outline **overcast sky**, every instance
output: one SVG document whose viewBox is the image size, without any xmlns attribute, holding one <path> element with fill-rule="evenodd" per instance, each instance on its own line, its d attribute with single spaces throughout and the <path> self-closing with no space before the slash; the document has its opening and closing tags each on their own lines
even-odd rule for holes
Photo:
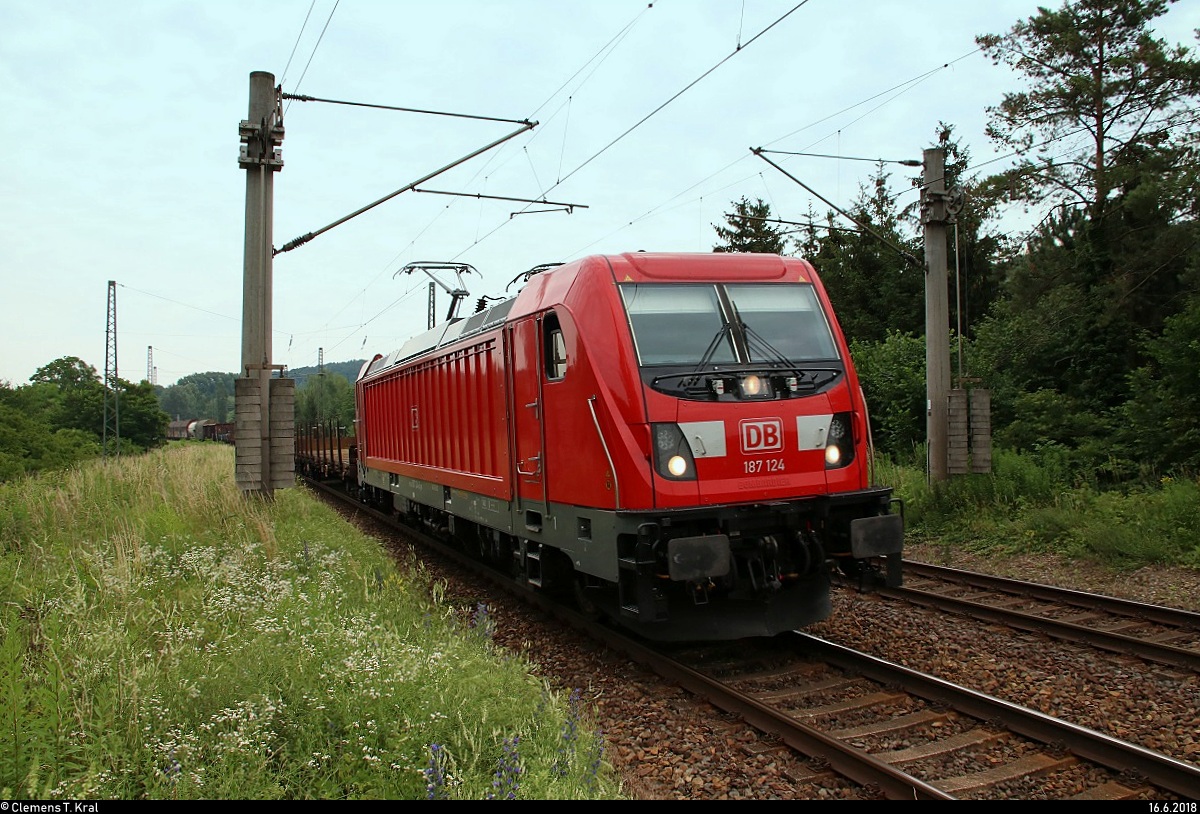
<svg viewBox="0 0 1200 814">
<path fill-rule="evenodd" d="M 480 295 L 503 296 L 512 278 L 537 264 L 626 251 L 711 251 L 722 216 L 740 196 L 768 201 L 776 218 L 800 221 L 829 207 L 750 151 L 752 147 L 842 157 L 770 156 L 822 197 L 848 208 L 876 167 L 863 159 L 920 160 L 941 121 L 951 123 L 982 174 L 1007 166 L 985 135 L 986 110 L 1023 81 L 977 52 L 976 35 L 1004 32 L 1037 11 L 1034 0 L 568 0 L 280 0 L 196 1 L 5 0 L 0 6 L 0 381 L 24 385 L 39 366 L 74 355 L 105 373 L 108 280 L 116 281 L 119 376 L 136 382 L 147 377 L 149 355 L 160 386 L 195 372 L 239 370 L 246 173 L 237 167 L 239 122 L 247 115 L 250 73 L 269 71 L 286 92 L 332 100 L 538 122 L 533 130 L 420 186 L 426 190 L 554 201 L 573 209 L 408 191 L 274 259 L 273 362 L 293 368 L 384 354 L 427 327 L 429 276 L 394 274 L 413 260 L 468 263 L 466 315 Z M 317 102 L 285 101 L 284 169 L 275 176 L 274 246 L 332 223 L 515 130 L 515 124 Z M 1200 2 L 1183 0 L 1158 21 L 1158 36 L 1194 49 Z M 892 188 L 909 204 L 916 169 L 889 163 Z M 436 317 L 444 318 L 450 298 L 437 288 Z"/>
</svg>

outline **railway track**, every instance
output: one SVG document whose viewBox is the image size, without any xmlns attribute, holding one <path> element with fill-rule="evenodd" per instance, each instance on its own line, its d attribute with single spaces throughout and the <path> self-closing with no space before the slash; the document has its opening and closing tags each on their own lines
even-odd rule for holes
<svg viewBox="0 0 1200 814">
<path fill-rule="evenodd" d="M 1200 793 L 1200 768 L 1144 748 L 801 633 L 758 645 L 751 653 L 743 642 L 735 652 L 725 645 L 675 654 L 674 658 L 692 672 L 690 689 L 720 708 L 735 713 L 799 751 L 826 760 L 834 769 L 858 782 L 878 788 L 891 799 L 1164 799 L 1164 795 L 1194 800 Z"/>
<path fill-rule="evenodd" d="M 1151 662 L 1200 673 L 1200 613 L 1154 605 L 906 560 L 904 564 L 904 587 L 892 589 L 886 588 L 872 589 L 876 596 L 912 603 L 1058 639 L 1144 659 Z"/>
<path fill-rule="evenodd" d="M 974 691 L 805 634 L 709 647 L 648 645 L 581 616 L 503 577 L 493 583 L 566 623 L 762 733 L 757 742 L 762 749 L 788 749 L 814 760 L 819 767 L 792 779 L 820 785 L 822 772 L 831 772 L 862 786 L 864 796 L 894 799 L 1103 799 L 1192 800 L 1200 798 L 1200 768 L 1139 746 Z M 488 570 L 432 539 L 429 544 L 459 564 L 484 575 Z M 341 490 L 308 481 L 337 500 L 348 500 Z M 355 503 L 357 509 L 391 525 L 394 519 Z"/>
</svg>

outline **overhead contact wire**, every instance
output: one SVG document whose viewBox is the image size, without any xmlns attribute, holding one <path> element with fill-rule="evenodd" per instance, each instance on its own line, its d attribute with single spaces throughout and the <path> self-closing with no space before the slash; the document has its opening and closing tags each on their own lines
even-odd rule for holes
<svg viewBox="0 0 1200 814">
<path fill-rule="evenodd" d="M 306 27 L 311 15 L 312 11 L 315 6 L 316 0 L 312 0 L 303 22 L 300 30 L 281 76 L 280 82 L 281 86 L 286 80 L 288 71 Z"/>
<path fill-rule="evenodd" d="M 558 183 L 560 184 L 585 167 L 605 152 L 704 79 L 736 55 L 749 46 L 808 2 L 810 0 L 802 0 L 798 4 L 763 29 L 743 45 L 737 48 L 694 80 L 614 139 L 608 144 L 569 173 Z"/>
<path fill-rule="evenodd" d="M 563 183 L 685 93 L 733 57 L 745 49 L 800 8 L 807 4 L 808 0 L 801 1 L 760 31 L 743 45 L 729 54 L 610 142 L 554 184 L 542 191 L 542 197 Z M 473 246 L 486 239 L 512 221 L 511 219 L 502 222 L 474 243 Z M 472 247 L 466 247 L 454 257 L 456 259 Z"/>
</svg>

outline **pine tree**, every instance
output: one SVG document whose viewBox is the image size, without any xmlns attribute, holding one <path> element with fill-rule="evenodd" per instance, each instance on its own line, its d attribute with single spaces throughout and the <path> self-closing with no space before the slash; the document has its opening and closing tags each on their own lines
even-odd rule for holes
<svg viewBox="0 0 1200 814">
<path fill-rule="evenodd" d="M 1000 104 L 989 108 L 988 134 L 998 145 L 1035 156 L 1024 160 L 1008 174 L 1013 198 L 1033 203 L 1045 201 L 1086 208 L 1091 221 L 1096 224 L 1116 202 L 1113 193 L 1132 181 L 1147 151 L 1182 149 L 1194 130 L 1195 98 L 1200 92 L 1200 66 L 1185 47 L 1172 47 L 1153 37 L 1150 25 L 1175 0 L 1078 0 L 1055 11 L 1042 7 L 1038 14 L 1015 24 L 1007 34 L 977 36 L 976 41 L 995 64 L 1006 64 L 1029 79 L 1029 90 L 1005 94 Z M 1084 142 L 1077 151 L 1069 145 Z"/>
<path fill-rule="evenodd" d="M 713 252 L 741 252 L 783 254 L 787 253 L 787 239 L 776 226 L 770 225 L 771 213 L 770 205 L 758 198 L 752 203 L 744 196 L 738 201 L 734 202 L 734 211 L 725 213 L 726 226 L 713 225 L 717 234 L 723 242 L 714 246 Z"/>
</svg>

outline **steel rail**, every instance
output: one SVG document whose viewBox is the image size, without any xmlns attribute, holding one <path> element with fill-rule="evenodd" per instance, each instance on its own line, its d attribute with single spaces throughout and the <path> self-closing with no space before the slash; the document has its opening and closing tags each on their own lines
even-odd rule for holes
<svg viewBox="0 0 1200 814">
<path fill-rule="evenodd" d="M 1053 618 L 1038 614 L 989 604 L 985 601 L 966 599 L 907 584 L 898 588 L 879 587 L 874 592 L 881 596 L 945 610 L 1031 632 L 1042 633 L 1057 639 L 1082 643 L 1113 652 L 1131 655 L 1154 662 L 1200 672 L 1200 650 Z M 1175 628 L 1186 634 L 1200 635 L 1200 614 L 1179 609 L 1167 608 L 1112 597 L 920 563 L 905 561 L 903 565 L 906 575 L 925 575 L 976 588 L 1112 614 L 1141 622 L 1149 622 Z"/>
<path fill-rule="evenodd" d="M 1078 756 L 1118 772 L 1133 771 L 1155 785 L 1190 799 L 1200 799 L 1200 767 L 1104 734 L 943 680 L 798 631 L 795 635 L 804 641 L 806 649 L 831 662 L 885 684 L 893 684 L 926 699 L 946 704 L 966 714 L 985 720 L 996 720 L 1016 732 L 1046 744 L 1060 744 Z"/>
</svg>

